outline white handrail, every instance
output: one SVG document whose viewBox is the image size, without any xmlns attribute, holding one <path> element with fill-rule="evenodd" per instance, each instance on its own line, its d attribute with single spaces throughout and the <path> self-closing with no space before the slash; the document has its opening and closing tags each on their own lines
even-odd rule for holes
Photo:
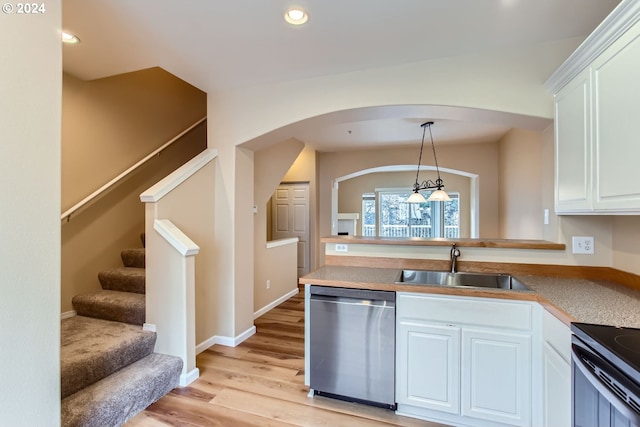
<svg viewBox="0 0 640 427">
<path fill-rule="evenodd" d="M 153 228 L 175 249 L 183 256 L 192 256 L 199 253 L 200 247 L 196 244 L 168 219 L 155 219 Z"/>
<path fill-rule="evenodd" d="M 136 163 L 113 179 L 77 203 L 72 207 L 61 214 L 61 221 L 66 218 L 68 222 L 73 214 L 91 202 L 100 195 L 137 169 L 139 167 L 164 150 L 183 136 L 205 121 L 208 118 L 205 116 L 179 134 L 145 157 Z"/>
<path fill-rule="evenodd" d="M 177 187 L 191 176 L 197 172 L 211 161 L 217 157 L 217 149 L 207 148 L 170 174 L 140 194 L 140 200 L 144 203 L 156 203 L 163 197 Z"/>
</svg>

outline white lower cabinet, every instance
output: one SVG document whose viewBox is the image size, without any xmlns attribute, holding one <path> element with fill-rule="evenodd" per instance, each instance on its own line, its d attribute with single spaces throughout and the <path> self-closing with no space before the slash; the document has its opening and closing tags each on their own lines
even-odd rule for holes
<svg viewBox="0 0 640 427">
<path fill-rule="evenodd" d="M 398 321 L 396 330 L 397 354 L 396 388 L 399 392 L 396 396 L 397 403 L 413 405 L 458 415 L 460 408 L 460 328 L 443 325 L 430 325 L 409 320 L 402 320 Z"/>
<path fill-rule="evenodd" d="M 513 425 L 525 426 L 530 424 L 531 391 L 531 338 L 530 334 L 486 330 L 464 329 L 462 333 L 462 352 L 461 379 L 462 400 L 461 415 Z"/>
<path fill-rule="evenodd" d="M 571 366 L 570 362 L 571 342 L 569 327 L 565 325 L 551 314 L 543 312 L 543 334 L 544 338 L 542 362 L 543 420 L 545 427 L 571 427 Z"/>
<path fill-rule="evenodd" d="M 440 296 L 398 292 L 396 303 L 396 397 L 399 414 L 455 425 L 482 426 L 530 426 L 532 422 L 532 363 L 533 303 L 484 298 Z"/>
</svg>

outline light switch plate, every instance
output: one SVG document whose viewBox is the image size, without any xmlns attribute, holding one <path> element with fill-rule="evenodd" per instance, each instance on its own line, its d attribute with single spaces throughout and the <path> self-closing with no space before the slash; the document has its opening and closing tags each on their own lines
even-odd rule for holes
<svg viewBox="0 0 640 427">
<path fill-rule="evenodd" d="M 594 237 L 590 236 L 572 236 L 572 254 L 594 254 Z"/>
</svg>

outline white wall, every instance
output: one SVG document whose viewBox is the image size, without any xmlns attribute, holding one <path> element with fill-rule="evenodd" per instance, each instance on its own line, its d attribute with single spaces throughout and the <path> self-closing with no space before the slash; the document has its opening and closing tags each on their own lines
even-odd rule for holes
<svg viewBox="0 0 640 427">
<path fill-rule="evenodd" d="M 61 6 L 59 2 L 46 2 L 46 13 L 35 16 L 0 13 L 0 82 L 0 234 L 0 342 L 4 343 L 0 355 L 0 375 L 4 389 L 0 393 L 0 424 L 10 426 L 60 426 L 60 220 L 60 158 L 62 59 L 60 40 Z"/>
</svg>

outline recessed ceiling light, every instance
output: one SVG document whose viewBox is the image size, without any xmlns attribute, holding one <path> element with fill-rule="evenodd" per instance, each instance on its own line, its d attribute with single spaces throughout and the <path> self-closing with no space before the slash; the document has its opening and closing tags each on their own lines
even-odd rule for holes
<svg viewBox="0 0 640 427">
<path fill-rule="evenodd" d="M 62 31 L 61 35 L 61 39 L 63 43 L 72 44 L 76 44 L 80 43 L 80 39 L 75 35 L 71 33 Z"/>
<path fill-rule="evenodd" d="M 302 25 L 308 21 L 308 15 L 303 9 L 299 8 L 291 8 L 285 13 L 284 17 L 287 22 L 293 25 Z"/>
</svg>

